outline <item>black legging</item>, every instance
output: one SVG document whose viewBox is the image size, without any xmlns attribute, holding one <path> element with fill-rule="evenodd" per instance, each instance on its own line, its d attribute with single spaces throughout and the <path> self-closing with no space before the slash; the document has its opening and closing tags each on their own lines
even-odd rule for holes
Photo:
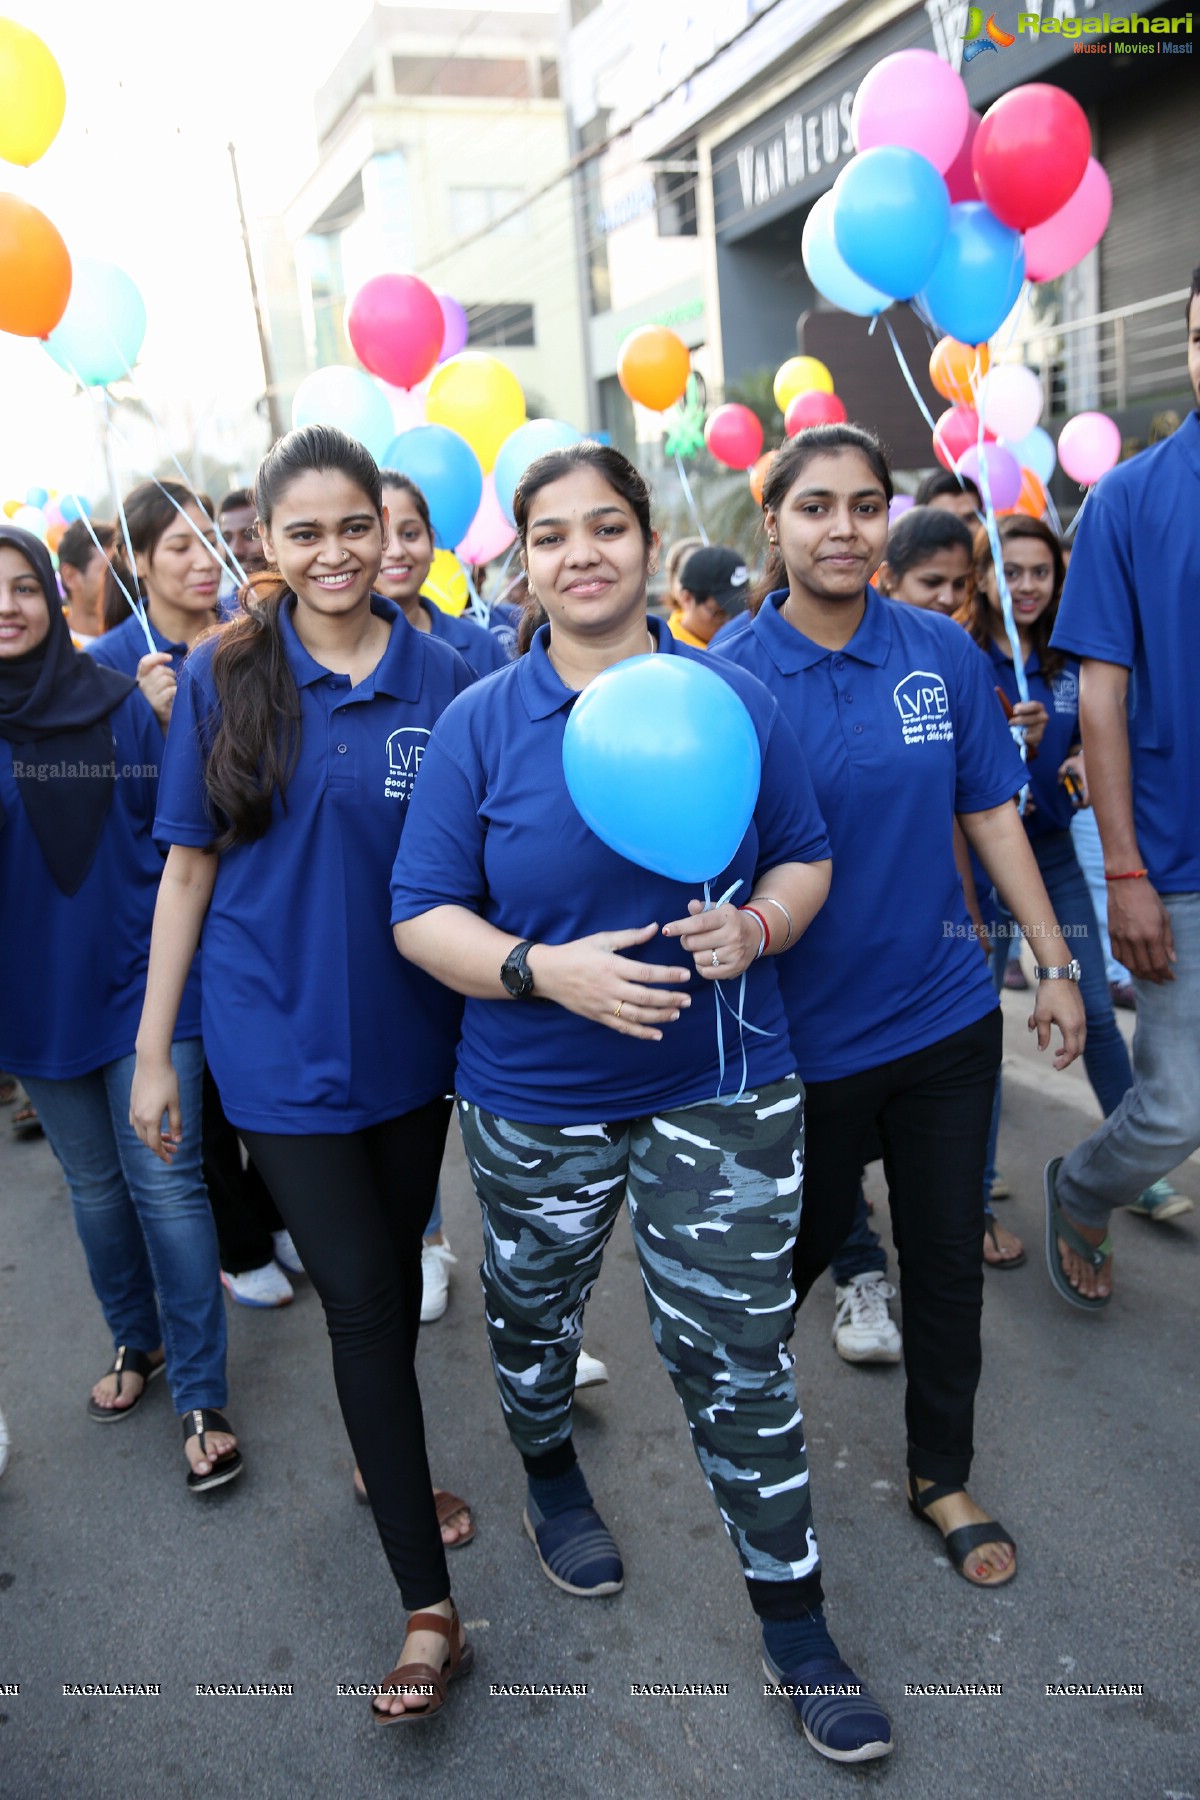
<svg viewBox="0 0 1200 1800">
<path fill-rule="evenodd" d="M 981 1368 L 982 1258 L 983 1217 L 979 1203 L 995 1079 L 1001 1059 L 1002 1015 L 997 1007 L 981 1019 L 926 1048 L 856 1074 L 806 1085 L 806 1153 L 801 1226 L 794 1252 L 794 1281 L 800 1303 L 841 1246 L 852 1223 L 861 1169 L 875 1128 L 881 1141 L 900 1274 L 909 1470 L 924 1479 L 965 1485 L 972 1461 L 974 1400 Z"/>
<path fill-rule="evenodd" d="M 224 1113 L 216 1083 L 206 1062 L 204 1069 L 202 1097 L 202 1154 L 203 1172 L 216 1227 L 222 1270 L 234 1276 L 268 1265 L 274 1258 L 273 1232 L 283 1229 L 282 1222 L 265 1182 L 253 1162 L 243 1169 L 238 1133 Z"/>
<path fill-rule="evenodd" d="M 323 1305 L 332 1348 L 335 1383 L 348 1436 L 364 1480 L 383 1547 L 409 1613 L 446 1599 L 451 1590 L 430 1479 L 415 1361 L 421 1302 L 421 1248 L 441 1165 L 451 1107 L 450 1098 L 439 1098 L 402 1116 L 348 1135 L 285 1136 L 246 1131 L 241 1136 L 267 1183 Z"/>
</svg>

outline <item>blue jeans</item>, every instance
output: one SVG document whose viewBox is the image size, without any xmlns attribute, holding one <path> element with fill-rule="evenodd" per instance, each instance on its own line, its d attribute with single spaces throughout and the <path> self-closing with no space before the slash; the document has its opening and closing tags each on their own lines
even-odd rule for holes
<svg viewBox="0 0 1200 1800">
<path fill-rule="evenodd" d="M 1091 894 L 1106 965 L 1107 976 L 1110 983 L 1127 984 L 1131 979 L 1128 970 L 1113 956 L 1107 926 L 1107 888 L 1105 884 L 1103 851 L 1094 812 L 1089 806 L 1076 813 L 1070 828 L 1077 858 Z"/>
<path fill-rule="evenodd" d="M 164 1344 L 167 1377 L 176 1411 L 226 1406 L 226 1325 L 214 1223 L 201 1170 L 202 1043 L 199 1039 L 175 1042 L 171 1056 L 179 1081 L 184 1140 L 169 1167 L 139 1141 L 128 1120 L 135 1058 L 132 1053 L 88 1074 L 66 1080 L 27 1078 L 25 1084 L 70 1188 L 76 1226 L 92 1282 L 114 1342 L 149 1354 Z"/>
<path fill-rule="evenodd" d="M 853 1223 L 849 1232 L 830 1264 L 830 1272 L 836 1286 L 846 1286 L 858 1275 L 870 1272 L 886 1273 L 888 1265 L 887 1253 L 878 1234 L 872 1229 L 863 1186 L 859 1181 Z"/>
<path fill-rule="evenodd" d="M 1095 1095 L 1106 1118 L 1118 1107 L 1134 1079 L 1129 1054 L 1115 1018 L 1103 949 L 1091 897 L 1068 831 L 1030 841 L 1059 925 L 1067 931 L 1066 946 L 1082 967 L 1080 990 L 1085 1007 L 1087 1035 L 1083 1061 Z M 1000 1112 L 1000 1083 L 998 1079 L 988 1150 L 984 1200 L 986 1208 L 994 1175 L 995 1151 Z M 991 967 L 997 990 L 1001 986 L 1010 940 L 1003 935 L 991 955 Z M 1012 918 L 1002 906 L 998 907 L 1002 929 L 1012 930 Z M 1041 954 L 1041 946 L 1033 945 L 1036 954 Z"/>
<path fill-rule="evenodd" d="M 1171 919 L 1176 955 L 1173 982 L 1158 984 L 1136 979 L 1137 1021 L 1133 1047 L 1134 1084 L 1097 1130 L 1064 1158 L 1057 1177 L 1057 1195 L 1069 1218 L 1087 1226 L 1104 1227 L 1112 1209 L 1131 1202 L 1200 1147 L 1200 892 L 1161 896 Z"/>
</svg>

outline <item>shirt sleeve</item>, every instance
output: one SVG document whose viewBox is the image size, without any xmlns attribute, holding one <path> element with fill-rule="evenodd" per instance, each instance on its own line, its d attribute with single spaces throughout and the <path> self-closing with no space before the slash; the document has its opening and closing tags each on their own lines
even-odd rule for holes
<svg viewBox="0 0 1200 1800">
<path fill-rule="evenodd" d="M 1051 638 L 1053 647 L 1080 657 L 1089 657 L 1133 668 L 1140 638 L 1134 574 L 1130 560 L 1131 538 L 1124 516 L 1125 506 L 1121 490 L 1105 492 L 1103 483 L 1090 495 L 1081 516 L 1059 610 Z"/>
<path fill-rule="evenodd" d="M 173 844 L 201 848 L 210 846 L 219 833 L 207 796 L 205 776 L 207 746 L 211 743 L 215 725 L 216 701 L 198 677 L 198 665 L 190 658 L 181 669 L 163 752 L 154 833 L 156 842 L 165 850 Z"/>
<path fill-rule="evenodd" d="M 955 779 L 955 812 L 985 811 L 1017 796 L 1026 781 L 1026 767 L 1013 740 L 1005 715 L 995 691 L 994 670 L 987 655 L 959 628 L 954 628 L 961 640 L 955 646 L 958 663 L 954 713 L 956 766 Z"/>
<path fill-rule="evenodd" d="M 460 701 L 434 726 L 412 794 L 391 877 L 391 921 L 394 925 L 442 905 L 457 905 L 482 914 L 487 888 L 484 861 L 486 824 L 481 814 L 484 796 L 484 772 L 468 734 L 452 716 Z"/>
<path fill-rule="evenodd" d="M 761 784 L 753 818 L 759 835 L 758 875 L 785 862 L 808 863 L 829 859 L 833 853 L 803 751 L 792 728 L 774 700 L 763 751 Z"/>
</svg>

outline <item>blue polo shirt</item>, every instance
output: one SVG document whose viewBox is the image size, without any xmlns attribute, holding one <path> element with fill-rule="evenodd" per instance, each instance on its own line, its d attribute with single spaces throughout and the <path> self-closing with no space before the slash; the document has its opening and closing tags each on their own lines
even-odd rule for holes
<svg viewBox="0 0 1200 1800">
<path fill-rule="evenodd" d="M 1080 742 L 1078 715 L 1079 696 L 1078 663 L 1068 658 L 1061 669 L 1048 680 L 1042 673 L 1038 655 L 1033 651 L 1025 665 L 1030 700 L 1039 701 L 1047 710 L 1048 722 L 1036 756 L 1026 767 L 1034 807 L 1025 816 L 1026 829 L 1032 843 L 1056 833 L 1069 831 L 1075 811 L 1065 787 L 1058 779 L 1058 769 Z M 994 682 L 1015 706 L 1020 697 L 1013 658 L 990 640 L 986 650 L 993 667 Z"/>
<path fill-rule="evenodd" d="M 510 658 L 504 647 L 493 633 L 463 616 L 452 616 L 430 602 L 422 600 L 421 604 L 430 619 L 432 634 L 451 646 L 463 659 L 476 677 L 482 677 L 508 665 Z"/>
<path fill-rule="evenodd" d="M 138 665 L 143 656 L 150 654 L 140 620 L 130 611 L 129 617 L 88 644 L 87 649 L 97 662 L 136 678 Z M 147 614 L 151 634 L 157 651 L 171 654 L 172 670 L 177 677 L 187 652 L 187 645 L 182 642 L 171 642 L 159 631 Z"/>
<path fill-rule="evenodd" d="M 844 649 L 826 650 L 795 630 L 779 613 L 787 590 L 769 594 L 750 627 L 718 652 L 757 674 L 771 689 L 801 742 L 833 848 L 833 884 L 825 906 L 800 941 L 777 960 L 800 1073 L 805 1080 L 835 1080 L 924 1048 L 979 1020 L 999 1003 L 970 923 L 952 849 L 954 813 L 986 810 L 1013 798 L 1024 784 L 1024 768 L 996 699 L 990 663 L 968 635 L 950 619 L 881 598 L 869 587 L 865 616 Z"/>
<path fill-rule="evenodd" d="M 136 689 L 110 715 L 117 772 L 105 831 L 92 866 L 78 891 L 68 899 L 53 881 L 26 813 L 13 772 L 14 745 L 0 739 L 0 794 L 5 822 L 0 831 L 0 939 L 6 946 L 0 989 L 0 1066 L 19 1075 L 61 1081 L 88 1073 L 132 1053 L 142 1010 L 153 916 L 163 859 L 152 838 L 163 737 L 157 718 Z M 175 1034 L 177 1041 L 200 1036 L 199 970 L 194 966 L 186 985 Z"/>
<path fill-rule="evenodd" d="M 310 656 L 295 632 L 291 600 L 280 610 L 284 649 L 300 695 L 300 746 L 284 804 L 275 793 L 270 827 L 262 838 L 222 853 L 203 931 L 203 1037 L 227 1116 L 240 1128 L 287 1135 L 350 1132 L 404 1113 L 451 1089 L 461 1000 L 398 956 L 388 923 L 388 880 L 431 730 L 444 708 L 472 679 L 462 660 L 437 638 L 411 630 L 393 603 L 373 595 L 372 612 L 392 622 L 390 641 L 376 669 L 355 687 Z M 165 750 L 155 834 L 162 845 L 207 846 L 217 836 L 204 787 L 205 751 L 217 729 L 219 708 L 211 671 L 216 639 L 198 644 L 182 669 Z"/>
<path fill-rule="evenodd" d="M 448 711 L 433 735 L 392 879 L 392 921 L 409 919 L 440 905 L 462 905 L 515 936 L 558 945 L 594 933 L 683 918 L 700 889 L 646 871 L 607 847 L 584 823 L 569 796 L 562 768 L 563 736 L 577 694 L 564 685 L 547 656 L 548 627 L 540 628 L 528 656 L 471 690 Z M 550 1003 L 467 999 L 458 1066 L 458 1092 L 487 1111 L 518 1121 L 559 1124 L 620 1120 L 713 1100 L 720 1086 L 715 987 L 692 974 L 690 1005 L 656 1043 L 626 1037 Z M 799 747 L 769 693 L 741 670 L 718 666 L 754 720 L 762 757 L 761 789 L 751 824 L 730 866 L 710 883 L 714 899 L 740 878 L 739 902 L 747 899 L 759 874 L 783 862 L 809 862 L 829 857 L 828 840 Z M 796 1068 L 772 957 L 752 964 L 747 974 L 744 1017 L 769 1036 L 745 1033 L 749 1086 L 760 1087 L 790 1074 Z M 659 936 L 625 953 L 630 960 L 695 968 L 679 939 Z M 742 1077 L 736 1021 L 722 1008 L 726 1052 L 725 1093 L 736 1093 Z M 649 620 L 659 653 L 708 660 L 670 637 L 662 620 Z M 724 998 L 736 1004 L 738 982 L 723 983 Z"/>
<path fill-rule="evenodd" d="M 499 642 L 508 661 L 516 657 L 516 637 L 522 614 L 522 607 L 507 602 L 498 601 L 488 604 L 488 621 L 485 629 Z"/>
<path fill-rule="evenodd" d="M 1200 608 L 1197 603 L 1197 571 L 1200 566 L 1200 413 L 1193 411 L 1172 436 L 1110 471 L 1092 491 L 1081 516 L 1052 644 L 1073 655 L 1117 664 L 1131 670 L 1128 705 L 1134 816 L 1139 849 L 1154 886 L 1163 893 L 1200 891 L 1200 833 L 1196 826 L 1196 796 L 1200 789 Z"/>
</svg>

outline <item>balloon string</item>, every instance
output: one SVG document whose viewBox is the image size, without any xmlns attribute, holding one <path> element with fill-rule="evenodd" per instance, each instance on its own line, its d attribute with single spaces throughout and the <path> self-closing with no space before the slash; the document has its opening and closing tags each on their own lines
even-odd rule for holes
<svg viewBox="0 0 1200 1800">
<path fill-rule="evenodd" d="M 899 344 L 890 320 L 886 315 L 876 315 L 882 318 L 904 379 L 931 431 L 936 435 L 936 424 L 916 384 Z"/>
<path fill-rule="evenodd" d="M 111 406 L 108 391 L 103 389 L 103 439 L 110 484 L 126 549 L 130 574 L 136 586 L 137 580 L 136 559 L 117 473 L 113 445 L 114 430 L 111 419 Z M 158 647 L 152 635 L 144 602 L 139 592 L 137 602 L 121 581 L 122 591 L 138 619 L 151 654 L 158 654 Z"/>
<path fill-rule="evenodd" d="M 745 1017 L 746 971 L 740 977 L 736 1008 L 725 996 L 719 981 L 713 983 L 718 1064 L 718 1084 L 716 1098 L 718 1105 L 729 1106 L 739 1103 L 745 1093 L 748 1080 L 748 1061 L 745 1037 L 746 1032 L 768 1038 L 777 1034 L 751 1024 Z M 726 1054 L 722 1013 L 722 1007 L 728 1010 L 737 1026 L 742 1067 L 740 1085 L 735 1095 L 725 1095 L 723 1091 L 726 1068 Z M 704 883 L 705 911 L 713 910 L 727 903 L 744 883 L 738 879 L 716 902 L 711 898 L 711 883 Z"/>
<path fill-rule="evenodd" d="M 1079 509 L 1062 534 L 1066 540 L 1071 540 L 1078 526 L 1094 488 L 1089 486 L 1085 491 L 1084 499 Z"/>
<path fill-rule="evenodd" d="M 984 453 L 984 420 L 980 415 L 977 442 L 977 465 L 986 528 L 1001 607 L 1009 642 L 1020 700 L 1028 703 L 1030 694 L 1019 637 L 1016 627 L 1010 590 L 1004 573 L 1002 547 L 991 494 L 987 459 Z M 1025 727 L 1018 726 L 1013 731 L 1023 763 L 1028 761 Z M 1027 782 L 1019 795 L 1018 806 L 1021 816 L 1025 814 L 1030 792 Z"/>
<path fill-rule="evenodd" d="M 704 545 L 709 545 L 710 540 L 698 512 L 681 454 L 676 450 L 674 457 L 683 493 L 697 530 Z"/>
<path fill-rule="evenodd" d="M 209 541 L 191 519 L 184 508 L 153 473 L 148 473 L 147 478 L 168 500 L 188 528 L 208 552 L 221 571 L 226 565 L 219 549 Z M 133 460 L 133 450 L 124 436 L 114 427 L 111 430 Z M 229 556 L 244 586 L 248 578 L 230 550 Z M 204 517 L 213 523 L 201 505 L 199 509 Z M 106 404 L 108 399 L 107 390 L 105 390 Z"/>
<path fill-rule="evenodd" d="M 1048 488 L 1045 488 L 1046 505 L 1049 513 L 1052 526 L 1057 536 L 1063 538 L 1064 530 L 1055 504 Z"/>
<path fill-rule="evenodd" d="M 468 565 L 461 564 L 469 594 L 469 609 L 472 620 L 484 628 L 488 627 L 491 608 L 479 593 Z"/>
</svg>

